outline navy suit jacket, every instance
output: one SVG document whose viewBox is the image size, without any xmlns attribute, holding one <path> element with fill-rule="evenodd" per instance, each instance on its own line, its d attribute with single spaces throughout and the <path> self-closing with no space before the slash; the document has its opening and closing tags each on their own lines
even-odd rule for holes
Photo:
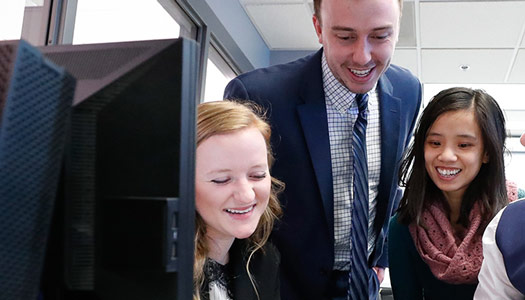
<svg viewBox="0 0 525 300">
<path fill-rule="evenodd" d="M 285 213 L 271 237 L 281 254 L 281 299 L 324 299 L 334 260 L 333 188 L 327 117 L 321 66 L 322 49 L 315 53 L 290 63 L 259 69 L 240 75 L 229 83 L 225 91 L 225 99 L 249 99 L 265 107 L 272 130 L 272 146 L 276 159 L 271 175 L 285 182 L 286 188 L 280 199 Z M 381 126 L 381 167 L 379 191 L 377 198 L 377 212 L 374 227 L 378 234 L 374 250 L 369 261 L 370 266 L 388 266 L 385 239 L 387 235 L 389 220 L 401 197 L 397 183 L 398 163 L 409 140 L 418 114 L 421 98 L 421 87 L 419 81 L 408 71 L 396 66 L 391 66 L 379 80 L 379 94 Z"/>
<path fill-rule="evenodd" d="M 496 230 L 496 243 L 501 252 L 505 265 L 506 272 L 510 282 L 518 291 L 525 295 L 525 241 L 523 238 L 523 233 L 525 230 L 525 220 L 523 216 L 525 212 L 525 200 L 521 200 L 509 204 L 503 212 Z"/>
</svg>

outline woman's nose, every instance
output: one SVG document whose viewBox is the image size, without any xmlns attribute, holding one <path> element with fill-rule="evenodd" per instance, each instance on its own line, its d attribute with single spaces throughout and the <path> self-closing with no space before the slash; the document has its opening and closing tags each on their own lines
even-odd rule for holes
<svg viewBox="0 0 525 300">
<path fill-rule="evenodd" d="M 255 197 L 255 193 L 254 191 L 253 184 L 249 181 L 245 179 L 243 179 L 238 181 L 234 195 L 235 200 L 239 202 L 241 204 L 248 203 L 252 203 Z"/>
<path fill-rule="evenodd" d="M 455 153 L 454 150 L 449 147 L 445 147 L 443 150 L 443 152 L 439 155 L 439 159 L 443 161 L 454 161 L 458 158 L 457 157 Z"/>
</svg>

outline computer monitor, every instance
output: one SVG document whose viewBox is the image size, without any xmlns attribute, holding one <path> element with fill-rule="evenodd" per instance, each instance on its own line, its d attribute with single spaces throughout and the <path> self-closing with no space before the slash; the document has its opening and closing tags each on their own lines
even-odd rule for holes
<svg viewBox="0 0 525 300">
<path fill-rule="evenodd" d="M 192 287 L 194 220 L 194 182 L 195 120 L 197 97 L 198 48 L 194 41 L 179 39 L 80 45 L 66 45 L 42 47 L 41 51 L 52 61 L 68 70 L 78 80 L 71 117 L 71 128 L 66 145 L 66 150 L 59 202 L 55 215 L 51 247 L 48 252 L 42 286 L 43 299 L 128 299 L 192 299 Z"/>
<path fill-rule="evenodd" d="M 23 40 L 0 42 L 0 298 L 6 300 L 36 299 L 38 294 L 40 279 L 59 180 L 69 116 L 75 84 L 74 80 L 63 68 L 58 67 L 43 56 L 40 51 Z"/>
</svg>

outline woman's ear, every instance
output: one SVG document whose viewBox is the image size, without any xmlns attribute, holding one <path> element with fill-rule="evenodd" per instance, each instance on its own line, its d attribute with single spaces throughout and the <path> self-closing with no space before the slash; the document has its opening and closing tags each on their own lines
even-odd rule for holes
<svg viewBox="0 0 525 300">
<path fill-rule="evenodd" d="M 489 161 L 489 156 L 487 152 L 485 152 L 483 158 L 482 163 L 488 163 Z"/>
</svg>

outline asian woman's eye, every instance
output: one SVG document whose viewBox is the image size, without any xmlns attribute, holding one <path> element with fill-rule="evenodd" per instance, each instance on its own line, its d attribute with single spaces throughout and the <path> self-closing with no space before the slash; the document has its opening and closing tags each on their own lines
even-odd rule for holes
<svg viewBox="0 0 525 300">
<path fill-rule="evenodd" d="M 434 147 L 440 146 L 442 144 L 438 141 L 431 140 L 429 141 L 426 142 L 431 146 Z"/>
<path fill-rule="evenodd" d="M 460 148 L 466 148 L 472 145 L 469 143 L 461 143 L 457 146 Z"/>
</svg>

